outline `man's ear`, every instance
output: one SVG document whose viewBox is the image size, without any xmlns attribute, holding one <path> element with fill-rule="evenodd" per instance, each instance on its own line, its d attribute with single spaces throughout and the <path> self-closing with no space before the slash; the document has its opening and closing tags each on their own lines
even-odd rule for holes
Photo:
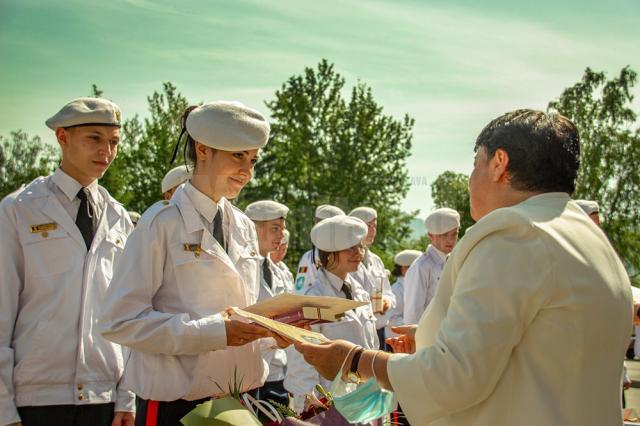
<svg viewBox="0 0 640 426">
<path fill-rule="evenodd" d="M 509 160 L 509 155 L 504 149 L 498 148 L 495 152 L 490 162 L 491 168 L 492 178 L 493 182 L 506 182 L 510 181 L 510 174 L 508 170 Z"/>
<path fill-rule="evenodd" d="M 66 148 L 69 144 L 69 130 L 67 130 L 63 128 L 56 128 L 55 133 L 58 142 L 61 148 Z"/>
</svg>

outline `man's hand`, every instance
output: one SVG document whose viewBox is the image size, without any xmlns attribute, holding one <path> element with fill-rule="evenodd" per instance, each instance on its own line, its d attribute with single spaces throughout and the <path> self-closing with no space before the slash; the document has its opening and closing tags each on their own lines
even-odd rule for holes
<svg viewBox="0 0 640 426">
<path fill-rule="evenodd" d="M 409 354 L 414 353 L 416 349 L 415 342 L 415 333 L 418 325 L 408 325 L 406 326 L 402 326 L 392 327 L 392 331 L 400 335 L 399 337 L 393 338 L 388 338 L 384 341 L 392 347 L 394 353 L 405 353 Z"/>
<path fill-rule="evenodd" d="M 227 346 L 241 346 L 260 338 L 267 337 L 271 337 L 271 334 L 269 330 L 256 324 L 242 322 L 237 320 L 225 319 L 225 324 L 227 340 Z"/>
<path fill-rule="evenodd" d="M 344 340 L 337 340 L 327 344 L 319 345 L 308 343 L 293 342 L 297 351 L 303 354 L 305 361 L 314 367 L 322 376 L 328 380 L 333 380 L 336 376 L 345 359 L 352 348 L 356 346 L 352 343 Z"/>
<path fill-rule="evenodd" d="M 633 324 L 637 326 L 640 325 L 640 317 L 638 314 L 638 312 L 640 308 L 640 304 L 634 304 L 633 311 Z"/>
<path fill-rule="evenodd" d="M 135 422 L 135 413 L 129 412 L 116 411 L 112 424 L 112 426 L 134 426 Z"/>
</svg>

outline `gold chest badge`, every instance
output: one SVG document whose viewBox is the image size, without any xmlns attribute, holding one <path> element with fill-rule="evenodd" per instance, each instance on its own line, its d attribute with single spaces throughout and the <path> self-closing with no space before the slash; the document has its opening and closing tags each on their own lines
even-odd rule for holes
<svg viewBox="0 0 640 426">
<path fill-rule="evenodd" d="M 201 246 L 198 244 L 190 244 L 186 243 L 183 245 L 184 251 L 188 252 L 192 252 L 196 258 L 199 258 L 201 254 L 202 250 Z"/>
<path fill-rule="evenodd" d="M 30 227 L 30 231 L 32 234 L 39 233 L 43 238 L 47 238 L 49 235 L 49 231 L 53 231 L 57 229 L 57 223 L 53 222 L 54 223 L 48 223 L 36 225 L 31 225 Z"/>
</svg>

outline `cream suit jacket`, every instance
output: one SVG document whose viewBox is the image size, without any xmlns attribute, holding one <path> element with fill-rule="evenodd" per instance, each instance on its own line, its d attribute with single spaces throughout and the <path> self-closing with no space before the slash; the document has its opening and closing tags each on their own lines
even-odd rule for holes
<svg viewBox="0 0 640 426">
<path fill-rule="evenodd" d="M 417 352 L 412 355 L 393 355 L 388 365 L 389 377 L 403 409 L 412 425 L 536 425 L 620 425 L 622 360 L 631 334 L 632 301 L 630 284 L 624 267 L 604 234 L 565 193 L 547 193 L 532 197 L 517 205 L 492 211 L 471 228 L 453 251 L 445 267 L 437 293 L 422 317 L 416 335 Z"/>
</svg>

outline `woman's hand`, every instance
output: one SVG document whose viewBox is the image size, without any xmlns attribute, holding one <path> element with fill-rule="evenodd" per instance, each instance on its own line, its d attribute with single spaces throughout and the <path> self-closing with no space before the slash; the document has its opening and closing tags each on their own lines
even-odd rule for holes
<svg viewBox="0 0 640 426">
<path fill-rule="evenodd" d="M 322 377 L 328 380 L 333 380 L 336 376 L 345 359 L 352 348 L 356 346 L 352 343 L 342 340 L 337 340 L 327 344 L 319 345 L 308 343 L 304 343 L 294 342 L 296 350 L 304 356 L 305 361 L 314 367 Z"/>
<path fill-rule="evenodd" d="M 225 319 L 225 324 L 227 340 L 227 346 L 241 346 L 260 338 L 267 337 L 271 337 L 271 334 L 269 330 L 256 324 L 243 322 L 237 320 Z"/>
<path fill-rule="evenodd" d="M 406 326 L 402 326 L 392 327 L 392 331 L 401 335 L 398 337 L 385 339 L 385 342 L 391 346 L 394 353 L 405 353 L 410 354 L 414 353 L 416 349 L 415 342 L 415 333 L 418 325 L 408 325 Z"/>
</svg>

